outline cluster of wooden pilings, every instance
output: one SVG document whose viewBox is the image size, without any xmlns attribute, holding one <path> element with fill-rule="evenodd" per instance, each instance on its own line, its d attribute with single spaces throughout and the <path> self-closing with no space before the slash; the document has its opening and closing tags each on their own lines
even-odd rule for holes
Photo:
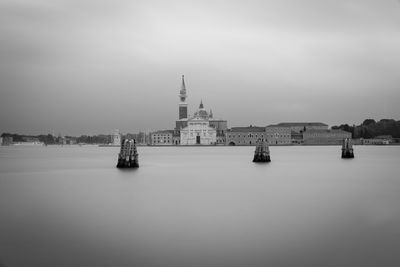
<svg viewBox="0 0 400 267">
<path fill-rule="evenodd" d="M 117 168 L 138 168 L 139 166 L 138 160 L 138 156 L 136 145 L 136 141 L 133 139 L 121 139 L 121 145 L 120 152 L 118 155 L 118 159 Z M 254 154 L 253 162 L 271 162 L 269 147 L 267 141 L 263 139 L 259 139 L 257 142 Z M 353 146 L 351 138 L 347 138 L 343 140 L 342 149 L 342 158 L 354 158 Z"/>
<path fill-rule="evenodd" d="M 342 147 L 342 158 L 354 158 L 353 146 L 352 141 L 350 138 L 347 138 L 343 140 Z"/>
<path fill-rule="evenodd" d="M 118 159 L 117 168 L 137 168 L 139 167 L 138 156 L 136 145 L 136 141 L 133 139 L 122 139 L 121 141 L 121 145 L 120 152 L 118 155 Z"/>
<path fill-rule="evenodd" d="M 269 147 L 267 143 L 264 139 L 259 139 L 257 142 L 253 160 L 253 162 L 269 162 L 271 161 Z"/>
<path fill-rule="evenodd" d="M 270 157 L 270 153 L 268 143 L 263 139 L 259 139 L 257 142 L 254 154 L 253 162 L 269 162 L 271 161 Z M 342 149 L 342 158 L 354 158 L 353 144 L 351 138 L 347 138 L 343 140 Z"/>
</svg>

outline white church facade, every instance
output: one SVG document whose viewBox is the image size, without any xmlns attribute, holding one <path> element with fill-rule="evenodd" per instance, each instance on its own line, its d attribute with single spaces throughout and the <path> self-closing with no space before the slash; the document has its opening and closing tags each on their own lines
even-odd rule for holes
<svg viewBox="0 0 400 267">
<path fill-rule="evenodd" d="M 199 110 L 195 113 L 193 117 L 189 118 L 187 122 L 187 126 L 180 130 L 180 145 L 212 145 L 216 144 L 217 140 L 217 132 L 215 128 L 211 127 L 209 122 L 210 116 L 204 107 L 202 102 L 199 107 Z"/>
<path fill-rule="evenodd" d="M 225 145 L 225 134 L 227 130 L 227 121 L 222 119 L 215 119 L 211 110 L 209 112 L 205 110 L 203 103 L 201 102 L 198 109 L 193 116 L 189 116 L 187 98 L 187 93 L 184 77 L 182 74 L 182 83 L 179 95 L 180 102 L 179 103 L 179 112 L 172 138 L 172 145 Z"/>
</svg>

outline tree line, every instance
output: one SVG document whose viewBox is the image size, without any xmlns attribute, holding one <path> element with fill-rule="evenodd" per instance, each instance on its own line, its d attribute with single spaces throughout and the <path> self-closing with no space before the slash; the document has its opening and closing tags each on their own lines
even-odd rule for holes
<svg viewBox="0 0 400 267">
<path fill-rule="evenodd" d="M 352 138 L 374 138 L 378 136 L 385 135 L 390 135 L 394 138 L 400 138 L 400 121 L 396 121 L 392 119 L 381 119 L 380 121 L 376 121 L 373 119 L 365 119 L 362 124 L 356 126 L 356 125 L 351 126 L 347 124 L 343 124 L 339 126 L 332 126 L 332 129 L 340 129 L 352 133 Z"/>
<path fill-rule="evenodd" d="M 106 144 L 111 142 L 111 135 L 102 135 L 104 134 L 96 135 L 82 135 L 78 137 L 70 136 L 60 137 L 62 136 L 54 136 L 50 134 L 44 135 L 23 135 L 19 134 L 3 133 L 0 137 L 12 137 L 14 142 L 24 142 L 33 140 L 37 140 L 46 144 L 62 144 L 66 140 L 71 140 L 75 143 L 96 144 Z"/>
</svg>

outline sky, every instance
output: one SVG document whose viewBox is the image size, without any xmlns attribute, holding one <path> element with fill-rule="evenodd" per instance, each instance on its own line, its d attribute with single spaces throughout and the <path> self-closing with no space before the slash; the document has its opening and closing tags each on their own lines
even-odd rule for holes
<svg viewBox="0 0 400 267">
<path fill-rule="evenodd" d="M 0 0 L 0 132 L 13 132 L 29 134 L 52 133 L 67 135 L 110 133 L 117 128 L 123 133 L 173 128 L 178 117 L 178 109 L 181 75 L 185 75 L 188 96 L 189 114 L 193 114 L 202 99 L 206 109 L 212 109 L 214 116 L 228 120 L 228 127 L 255 125 L 263 126 L 281 122 L 324 122 L 331 126 L 343 123 L 359 124 L 365 119 L 400 118 L 400 0 L 286 0 L 206 1 L 58 0 Z"/>
</svg>

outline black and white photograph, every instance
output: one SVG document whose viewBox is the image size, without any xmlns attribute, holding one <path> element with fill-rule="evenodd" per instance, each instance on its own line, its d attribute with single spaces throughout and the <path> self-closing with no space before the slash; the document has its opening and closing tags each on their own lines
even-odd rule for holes
<svg viewBox="0 0 400 267">
<path fill-rule="evenodd" d="M 0 0 L 0 267 L 399 267 L 400 261 L 400 0 L 185 0 Z"/>
</svg>

